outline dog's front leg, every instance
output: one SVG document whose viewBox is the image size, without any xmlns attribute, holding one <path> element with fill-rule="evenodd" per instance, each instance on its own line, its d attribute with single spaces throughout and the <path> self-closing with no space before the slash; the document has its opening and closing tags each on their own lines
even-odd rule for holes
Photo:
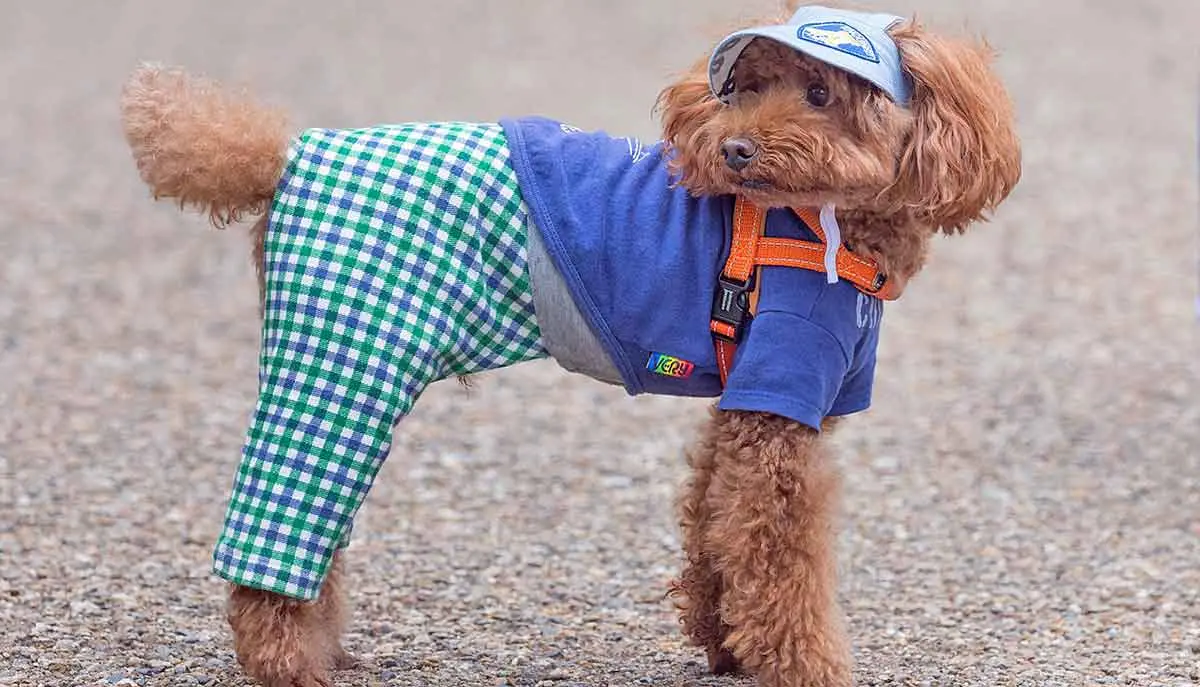
<svg viewBox="0 0 1200 687">
<path fill-rule="evenodd" d="M 694 645 L 705 648 L 710 669 L 715 675 L 736 672 L 739 668 L 738 662 L 724 644 L 729 628 L 720 615 L 720 604 L 723 588 L 723 581 L 714 561 L 712 552 L 706 548 L 705 541 L 712 519 L 712 510 L 708 497 L 714 467 L 723 443 L 719 411 L 715 410 L 699 441 L 687 454 L 691 472 L 679 498 L 677 508 L 686 563 L 680 577 L 672 582 L 669 593 L 676 606 L 684 633 Z"/>
<path fill-rule="evenodd" d="M 742 665 L 756 674 L 763 687 L 841 687 L 851 684 L 851 655 L 843 618 L 836 602 L 835 517 L 840 485 L 839 475 L 818 432 L 799 423 L 770 414 L 733 411 L 719 413 L 715 421 L 716 453 L 712 480 L 707 493 L 712 518 L 704 542 L 723 578 L 721 617 L 730 629 L 725 643 Z"/>
</svg>

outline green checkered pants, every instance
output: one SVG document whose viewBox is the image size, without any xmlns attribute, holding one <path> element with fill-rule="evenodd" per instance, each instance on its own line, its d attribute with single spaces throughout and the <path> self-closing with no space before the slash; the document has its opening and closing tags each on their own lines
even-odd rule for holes
<svg viewBox="0 0 1200 687">
<path fill-rule="evenodd" d="M 269 219 L 264 254 L 266 285 L 259 395 L 222 532 L 214 553 L 214 572 L 229 581 L 301 599 L 316 599 L 335 550 L 347 542 L 352 522 L 388 452 L 393 429 L 429 383 L 453 375 L 468 374 L 545 356 L 534 312 L 526 264 L 527 215 L 500 126 L 452 123 L 407 125 L 356 130 L 307 130 L 292 144 Z"/>
</svg>

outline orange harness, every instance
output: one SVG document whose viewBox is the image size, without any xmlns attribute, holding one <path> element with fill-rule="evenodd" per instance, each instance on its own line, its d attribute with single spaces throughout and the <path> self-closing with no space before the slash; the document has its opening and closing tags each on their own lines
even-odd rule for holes
<svg viewBox="0 0 1200 687">
<path fill-rule="evenodd" d="M 733 234 L 729 255 L 719 278 L 713 302 L 710 324 L 722 385 L 726 383 L 745 325 L 754 313 L 757 303 L 757 287 L 756 270 L 763 266 L 789 266 L 825 273 L 826 236 L 820 222 L 819 214 L 812 208 L 794 208 L 793 212 L 817 235 L 818 241 L 763 237 L 767 212 L 738 196 L 736 200 L 733 213 Z M 837 249 L 836 260 L 837 272 L 865 294 L 886 300 L 895 300 L 899 295 L 874 261 L 855 254 L 842 245 Z"/>
</svg>

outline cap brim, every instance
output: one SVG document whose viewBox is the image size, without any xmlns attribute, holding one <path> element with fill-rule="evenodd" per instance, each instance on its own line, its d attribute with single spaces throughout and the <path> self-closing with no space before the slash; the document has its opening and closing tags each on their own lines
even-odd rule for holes
<svg viewBox="0 0 1200 687">
<path fill-rule="evenodd" d="M 756 38 L 770 39 L 827 64 L 855 75 L 877 86 L 896 102 L 907 106 L 910 96 L 910 90 L 898 64 L 892 64 L 896 59 L 877 52 L 867 58 L 823 45 L 800 37 L 798 32 L 805 27 L 787 24 L 749 28 L 733 33 L 724 39 L 714 51 L 709 63 L 709 80 L 712 91 L 719 99 L 726 100 L 732 85 L 731 78 L 734 65 L 745 48 Z M 899 74 L 900 78 L 888 78 L 889 69 L 893 74 Z"/>
<path fill-rule="evenodd" d="M 723 98 L 736 62 L 746 47 L 756 38 L 768 38 L 787 45 L 795 30 L 795 26 L 777 25 L 750 28 L 730 34 L 713 51 L 708 68 L 709 82 L 713 93 Z"/>
</svg>

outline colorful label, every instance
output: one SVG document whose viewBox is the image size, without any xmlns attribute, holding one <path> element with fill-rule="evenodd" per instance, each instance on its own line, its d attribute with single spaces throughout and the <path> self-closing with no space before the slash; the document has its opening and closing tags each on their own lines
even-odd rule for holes
<svg viewBox="0 0 1200 687">
<path fill-rule="evenodd" d="M 690 362 L 671 356 L 658 353 L 652 353 L 647 363 L 647 369 L 653 373 L 676 378 L 685 379 L 691 375 L 694 369 L 694 364 Z"/>
</svg>

